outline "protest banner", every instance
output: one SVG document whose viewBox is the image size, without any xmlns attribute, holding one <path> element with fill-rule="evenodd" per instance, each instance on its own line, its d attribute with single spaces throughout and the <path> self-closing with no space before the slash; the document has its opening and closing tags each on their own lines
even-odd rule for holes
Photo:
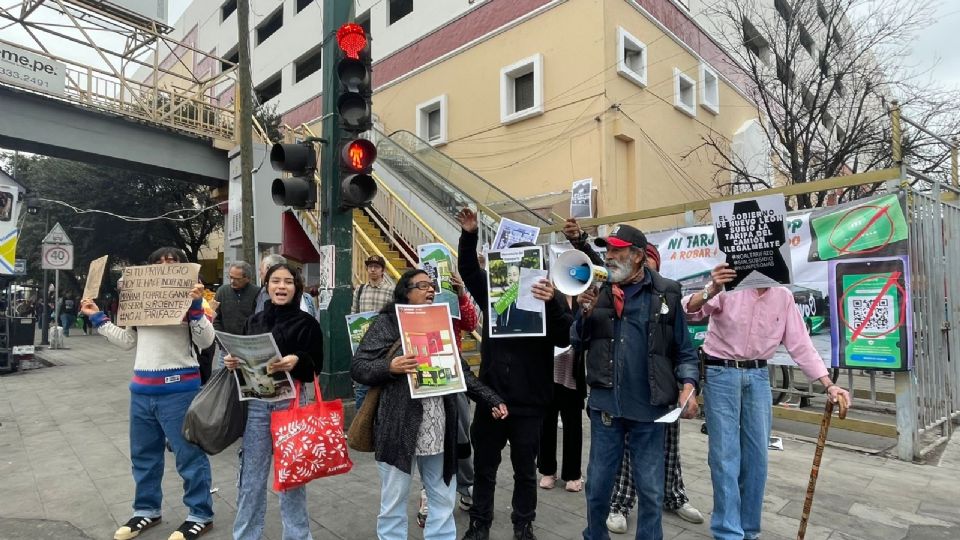
<svg viewBox="0 0 960 540">
<path fill-rule="evenodd" d="M 783 195 L 771 195 L 762 197 L 719 202 L 710 205 L 717 236 L 717 246 L 724 255 L 726 261 L 738 274 L 727 286 L 728 290 L 786 285 L 792 283 L 790 250 L 787 242 L 785 223 L 786 211 Z"/>
<path fill-rule="evenodd" d="M 831 324 L 831 339 L 833 367 L 884 370 L 889 371 L 908 370 L 912 368 L 913 336 L 909 256 L 879 258 L 835 260 L 829 262 Z"/>
<path fill-rule="evenodd" d="M 812 232 L 812 240 L 809 251 L 809 261 L 825 261 L 835 259 L 895 256 L 907 254 L 908 226 L 906 220 L 906 198 L 903 192 L 871 197 L 817 210 L 810 217 L 810 228 Z"/>
<path fill-rule="evenodd" d="M 580 219 L 593 217 L 592 186 L 592 178 L 574 181 L 571 188 L 570 217 Z"/>
<path fill-rule="evenodd" d="M 455 266 L 451 252 L 446 246 L 440 243 L 429 243 L 416 246 L 419 260 L 419 267 L 427 273 L 433 281 L 436 288 L 435 303 L 444 303 L 448 305 L 453 317 L 459 319 L 460 317 L 459 299 L 454 289 L 450 279 Z"/>
<path fill-rule="evenodd" d="M 99 295 L 100 288 L 109 255 L 105 255 L 92 261 L 90 264 L 82 297 L 84 299 L 96 299 Z"/>
<path fill-rule="evenodd" d="M 180 324 L 192 302 L 190 292 L 198 282 L 200 265 L 192 262 L 182 264 L 162 264 L 128 267 L 124 268 L 122 275 L 122 288 L 119 294 L 119 303 L 118 324 L 122 326 L 152 326 Z"/>
<path fill-rule="evenodd" d="M 396 311 L 404 354 L 416 353 L 418 364 L 415 374 L 407 374 L 411 395 L 414 399 L 437 396 L 466 391 L 466 382 L 455 339 L 455 333 L 447 304 L 403 305 L 397 304 Z"/>
</svg>

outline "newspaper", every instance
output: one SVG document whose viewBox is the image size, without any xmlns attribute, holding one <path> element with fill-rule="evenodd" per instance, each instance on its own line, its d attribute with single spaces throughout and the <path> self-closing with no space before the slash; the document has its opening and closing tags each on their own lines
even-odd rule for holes
<svg viewBox="0 0 960 540">
<path fill-rule="evenodd" d="M 271 333 L 245 336 L 230 334 L 218 331 L 216 335 L 221 347 L 238 360 L 238 368 L 233 371 L 238 383 L 240 400 L 250 400 L 254 399 L 269 402 L 274 402 L 293 398 L 295 394 L 293 381 L 288 372 L 267 373 L 268 364 L 282 357 Z"/>
</svg>

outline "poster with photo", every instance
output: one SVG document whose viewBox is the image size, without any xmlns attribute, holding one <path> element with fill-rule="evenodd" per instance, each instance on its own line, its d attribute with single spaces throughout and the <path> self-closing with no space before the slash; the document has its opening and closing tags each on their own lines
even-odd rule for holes
<svg viewBox="0 0 960 540">
<path fill-rule="evenodd" d="M 487 310 L 491 338 L 538 336 L 546 335 L 545 303 L 534 298 L 530 289 L 521 287 L 522 282 L 532 283 L 538 272 L 545 272 L 542 245 L 494 251 L 489 251 L 487 258 L 487 268 L 489 303 Z M 536 306 L 535 310 L 523 309 Z"/>
<path fill-rule="evenodd" d="M 416 353 L 418 365 L 414 374 L 407 374 L 412 399 L 439 396 L 466 391 L 466 383 L 455 339 L 454 330 L 449 308 L 446 304 L 436 304 L 418 305 L 396 305 L 396 311 L 404 354 Z"/>
<path fill-rule="evenodd" d="M 770 195 L 761 197 L 720 202 L 711 204 L 711 211 L 717 238 L 717 246 L 724 255 L 726 261 L 737 273 L 736 278 L 727 285 L 727 290 L 767 287 L 791 284 L 792 280 L 790 247 L 786 237 L 786 210 L 783 195 Z"/>
<path fill-rule="evenodd" d="M 363 312 L 345 316 L 348 333 L 352 351 L 355 354 L 362 339 L 373 320 L 379 314 L 375 311 Z"/>
<path fill-rule="evenodd" d="M 571 190 L 570 213 L 570 217 L 579 219 L 592 218 L 592 178 L 587 179 L 579 180 L 573 182 Z"/>
<path fill-rule="evenodd" d="M 524 242 L 536 243 L 540 231 L 539 227 L 528 225 L 505 218 L 502 218 L 500 222 L 492 244 L 491 250 L 501 250 L 506 249 L 517 243 Z"/>
<path fill-rule="evenodd" d="M 237 381 L 240 400 L 258 400 L 270 402 L 292 399 L 294 395 L 293 380 L 288 372 L 268 373 L 268 364 L 282 357 L 272 334 L 246 335 L 236 335 L 217 331 L 216 339 L 228 354 L 238 359 L 238 367 L 233 372 Z"/>
<path fill-rule="evenodd" d="M 826 207 L 813 211 L 809 219 L 812 240 L 809 246 L 809 261 L 826 261 L 836 259 L 863 258 L 906 255 L 908 251 L 907 241 L 909 228 L 906 218 L 906 198 L 903 191 L 861 199 L 840 205 Z"/>
<path fill-rule="evenodd" d="M 434 302 L 447 304 L 450 308 L 451 314 L 454 318 L 460 319 L 459 300 L 450 279 L 455 268 L 455 264 L 450 250 L 444 245 L 440 243 L 430 243 L 417 246 L 417 250 L 419 261 L 419 267 L 431 276 L 437 291 Z"/>
</svg>

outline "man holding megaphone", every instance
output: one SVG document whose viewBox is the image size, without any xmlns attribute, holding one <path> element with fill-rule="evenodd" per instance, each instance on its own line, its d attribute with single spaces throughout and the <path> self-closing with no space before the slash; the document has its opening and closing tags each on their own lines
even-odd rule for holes
<svg viewBox="0 0 960 540">
<path fill-rule="evenodd" d="M 682 406 L 681 417 L 693 418 L 698 407 L 694 396 L 698 377 L 698 359 L 690 341 L 678 283 L 664 278 L 644 265 L 647 240 L 641 231 L 629 225 L 617 225 L 609 236 L 593 241 L 598 246 L 607 249 L 604 265 L 608 275 L 606 282 L 588 288 L 579 294 L 578 302 L 582 308 L 571 331 L 571 343 L 586 354 L 586 381 L 591 388 L 587 411 L 591 422 L 591 445 L 586 488 L 588 524 L 583 536 L 587 540 L 608 538 L 606 523 L 614 482 L 624 451 L 629 453 L 639 500 L 637 511 L 637 539 L 662 540 L 662 512 L 664 481 L 665 424 L 654 422 L 676 405 Z"/>
</svg>

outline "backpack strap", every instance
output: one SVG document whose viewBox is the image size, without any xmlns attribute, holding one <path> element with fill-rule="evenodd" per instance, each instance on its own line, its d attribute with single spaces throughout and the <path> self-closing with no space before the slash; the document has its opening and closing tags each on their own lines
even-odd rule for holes
<svg viewBox="0 0 960 540">
<path fill-rule="evenodd" d="M 361 284 L 358 288 L 355 294 L 354 303 L 357 307 L 358 312 L 359 311 L 360 301 L 360 297 L 364 288 L 366 284 Z"/>
</svg>

